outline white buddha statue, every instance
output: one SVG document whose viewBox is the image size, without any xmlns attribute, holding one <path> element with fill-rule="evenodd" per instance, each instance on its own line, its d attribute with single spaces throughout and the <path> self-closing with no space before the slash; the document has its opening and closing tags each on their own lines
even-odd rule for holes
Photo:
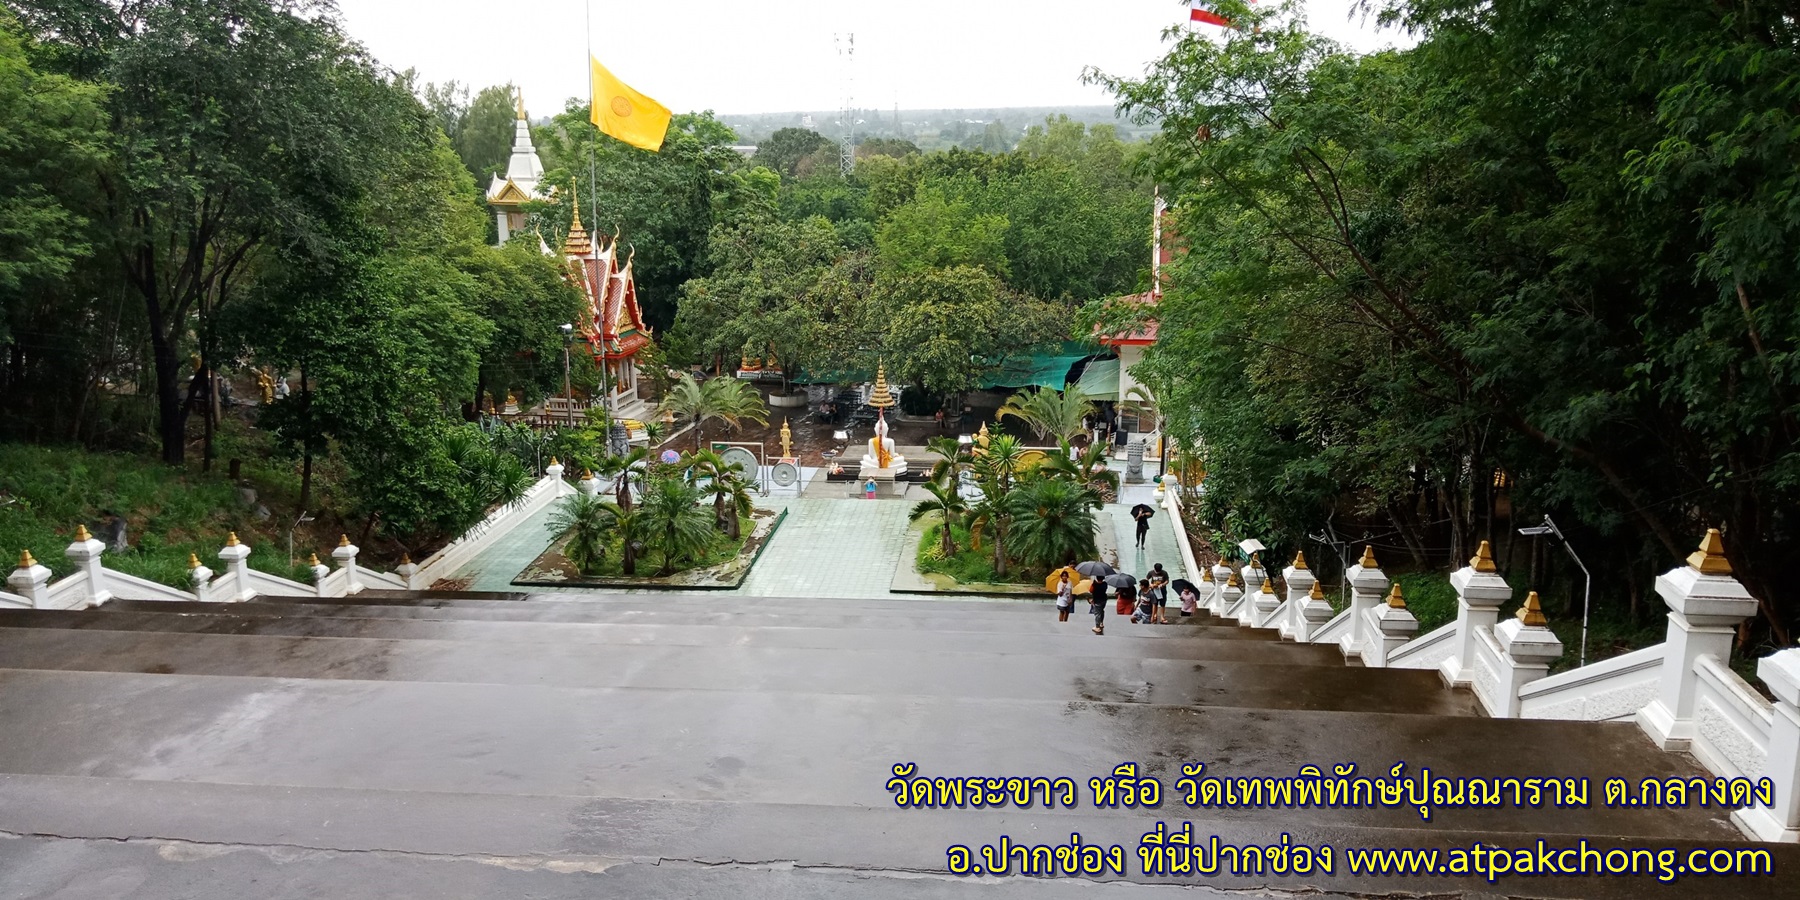
<svg viewBox="0 0 1800 900">
<path fill-rule="evenodd" d="M 907 460 L 896 452 L 894 440 L 888 437 L 889 432 L 884 411 L 878 416 L 874 436 L 867 443 L 867 452 L 861 460 L 860 478 L 873 478 L 891 480 L 907 471 Z"/>
</svg>

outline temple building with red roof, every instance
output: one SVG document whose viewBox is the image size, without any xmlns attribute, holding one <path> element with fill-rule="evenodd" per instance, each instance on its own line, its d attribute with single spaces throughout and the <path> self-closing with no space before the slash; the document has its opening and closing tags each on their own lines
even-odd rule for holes
<svg viewBox="0 0 1800 900">
<path fill-rule="evenodd" d="M 597 366 L 601 369 L 609 408 L 617 418 L 644 419 L 649 407 L 640 399 L 638 357 L 652 343 L 652 331 L 643 318 L 636 293 L 632 257 L 628 255 L 621 263 L 619 241 L 616 235 L 607 245 L 594 241 L 582 225 L 578 204 L 563 249 L 571 279 L 580 287 L 588 307 L 575 331 L 579 339 L 587 344 Z"/>
<path fill-rule="evenodd" d="M 1155 343 L 1158 335 L 1158 322 L 1152 317 L 1135 330 L 1113 334 L 1097 334 L 1096 339 L 1100 345 L 1114 350 L 1119 355 L 1117 396 L 1105 396 L 1098 399 L 1110 400 L 1122 406 L 1140 402 L 1132 396 L 1134 389 L 1144 396 L 1149 396 L 1149 389 L 1141 385 L 1132 374 L 1132 369 L 1143 359 L 1146 348 Z M 1164 267 L 1174 262 L 1174 249 L 1164 226 L 1167 205 L 1159 195 L 1153 205 L 1153 257 L 1151 290 L 1118 298 L 1115 302 L 1139 306 L 1155 307 L 1161 300 L 1165 278 Z"/>
</svg>

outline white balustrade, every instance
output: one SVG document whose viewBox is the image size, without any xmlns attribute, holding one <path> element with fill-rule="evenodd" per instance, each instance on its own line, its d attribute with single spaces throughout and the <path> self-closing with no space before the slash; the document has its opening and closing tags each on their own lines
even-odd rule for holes
<svg viewBox="0 0 1800 900">
<path fill-rule="evenodd" d="M 1656 578 L 1656 589 L 1669 607 L 1666 649 L 1657 696 L 1636 715 L 1639 724 L 1663 750 L 1687 751 L 1694 737 L 1694 701 L 1698 683 L 1696 661 L 1706 655 L 1722 662 L 1728 659 L 1737 626 L 1756 612 L 1756 602 L 1735 578 L 1725 557 L 1720 532 L 1713 528 L 1686 564 Z"/>
</svg>

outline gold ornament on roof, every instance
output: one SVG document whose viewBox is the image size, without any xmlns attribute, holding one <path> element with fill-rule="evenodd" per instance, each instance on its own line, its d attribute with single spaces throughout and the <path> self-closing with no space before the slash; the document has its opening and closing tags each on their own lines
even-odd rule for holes
<svg viewBox="0 0 1800 900">
<path fill-rule="evenodd" d="M 1732 567 L 1724 552 L 1722 534 L 1718 528 L 1710 528 L 1703 539 L 1698 549 L 1687 558 L 1687 565 L 1705 575 L 1717 575 L 1728 576 L 1732 574 Z"/>
<path fill-rule="evenodd" d="M 885 375 L 885 364 L 880 362 L 874 388 L 868 402 L 868 406 L 881 410 L 894 407 L 896 402 L 889 388 Z"/>
<path fill-rule="evenodd" d="M 1400 583 L 1396 582 L 1392 585 L 1389 595 L 1386 600 L 1387 604 L 1390 608 L 1401 609 L 1405 609 L 1406 605 L 1403 595 Z"/>
<path fill-rule="evenodd" d="M 1319 601 L 1324 600 L 1324 596 L 1321 583 L 1315 580 L 1312 585 L 1309 595 L 1309 599 Z"/>
<path fill-rule="evenodd" d="M 560 466 L 557 456 L 552 456 L 549 465 L 550 467 Z"/>
<path fill-rule="evenodd" d="M 195 553 L 190 553 L 190 558 L 188 564 L 188 568 L 191 570 L 199 568 L 201 564 L 200 561 Z"/>
<path fill-rule="evenodd" d="M 1493 559 L 1490 541 L 1484 540 L 1480 542 L 1476 555 L 1469 562 L 1470 567 L 1479 573 L 1497 573 L 1497 567 Z"/>
<path fill-rule="evenodd" d="M 93 539 L 84 524 L 78 524 L 74 539 L 75 541 L 84 543 Z"/>
<path fill-rule="evenodd" d="M 35 566 L 36 562 L 32 555 L 28 549 L 22 549 L 20 555 L 19 564 L 18 568 L 25 569 L 29 569 Z"/>
<path fill-rule="evenodd" d="M 1208 583 L 1216 583 L 1211 567 L 1202 567 L 1202 581 Z"/>
<path fill-rule="evenodd" d="M 1548 627 L 1548 621 L 1542 612 L 1538 593 L 1534 591 L 1529 593 L 1525 602 L 1517 612 L 1516 616 L 1526 627 Z"/>
<path fill-rule="evenodd" d="M 527 116 L 523 98 L 522 89 L 516 90 L 516 106 L 517 118 L 520 120 L 526 120 Z"/>
<path fill-rule="evenodd" d="M 566 257 L 580 258 L 590 255 L 593 250 L 593 244 L 590 236 L 584 227 L 579 214 L 579 196 L 577 187 L 573 181 L 571 187 L 572 223 L 566 236 L 563 250 Z"/>
<path fill-rule="evenodd" d="M 1243 583 L 1238 572 L 1234 570 L 1230 575 L 1227 582 L 1227 587 L 1234 587 L 1241 588 Z"/>
<path fill-rule="evenodd" d="M 339 547 L 347 547 L 352 546 L 347 534 L 341 534 Z"/>
<path fill-rule="evenodd" d="M 240 541 L 234 530 L 228 533 L 226 545 L 228 547 L 240 546 Z"/>
<path fill-rule="evenodd" d="M 1262 583 L 1260 593 L 1274 595 L 1275 592 L 1272 585 L 1272 579 L 1265 579 Z"/>
<path fill-rule="evenodd" d="M 1360 567 L 1373 569 L 1379 567 L 1375 557 L 1372 545 L 1366 545 L 1365 550 L 1361 558 L 1360 563 Z"/>
<path fill-rule="evenodd" d="M 308 565 L 315 568 L 321 565 L 321 564 L 316 552 L 312 552 L 309 557 Z"/>
<path fill-rule="evenodd" d="M 1292 566 L 1295 570 L 1304 571 L 1308 569 L 1307 563 L 1304 556 L 1303 551 L 1297 551 Z"/>
</svg>

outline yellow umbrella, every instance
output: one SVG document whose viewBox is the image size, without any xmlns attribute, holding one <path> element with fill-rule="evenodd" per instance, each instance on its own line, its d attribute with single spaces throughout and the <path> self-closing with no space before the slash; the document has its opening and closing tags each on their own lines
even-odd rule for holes
<svg viewBox="0 0 1800 900">
<path fill-rule="evenodd" d="M 1053 593 L 1057 591 L 1061 576 L 1065 573 L 1069 576 L 1072 585 L 1078 585 L 1083 576 L 1070 565 L 1065 567 L 1052 571 L 1047 578 L 1045 583 L 1047 591 Z M 1079 587 L 1073 588 L 1079 592 Z"/>
</svg>

